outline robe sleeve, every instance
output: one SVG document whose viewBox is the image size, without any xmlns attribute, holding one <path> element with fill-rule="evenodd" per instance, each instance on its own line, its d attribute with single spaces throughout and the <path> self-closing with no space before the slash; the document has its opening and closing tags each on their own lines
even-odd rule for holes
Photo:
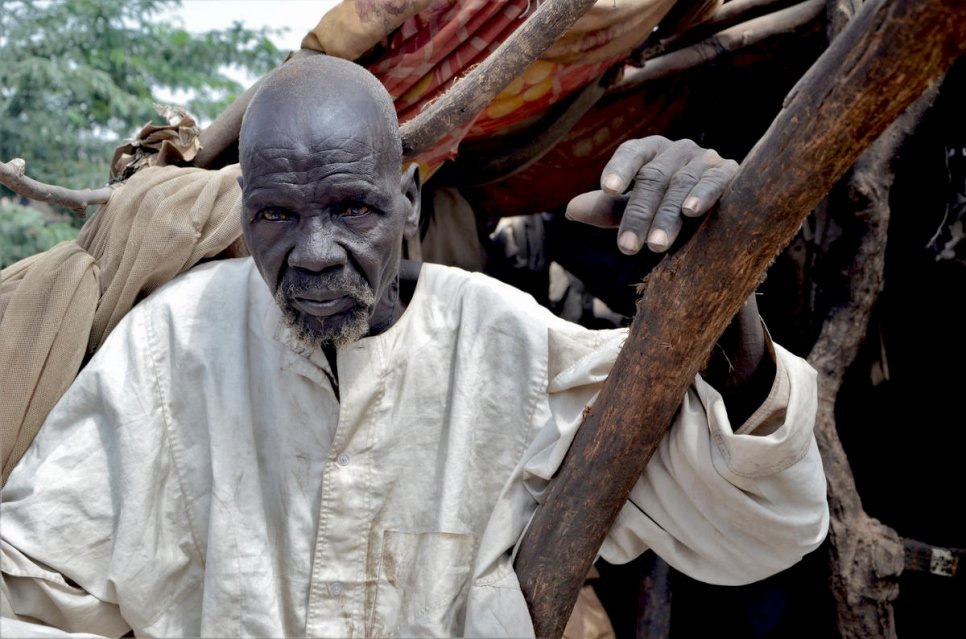
<svg viewBox="0 0 966 639">
<path fill-rule="evenodd" d="M 199 549 L 185 522 L 189 518 L 166 435 L 165 411 L 151 358 L 142 314 L 131 312 L 58 402 L 0 494 L 0 570 L 3 580 L 3 636 L 59 636 L 35 623 L 72 633 L 119 637 L 131 627 L 149 627 L 152 616 L 176 604 L 198 563 Z"/>
<path fill-rule="evenodd" d="M 669 432 L 661 441 L 600 549 L 600 556 L 611 563 L 626 563 L 650 548 L 677 570 L 706 583 L 736 585 L 758 581 L 789 567 L 821 544 L 829 527 L 825 475 L 813 433 L 817 404 L 816 372 L 805 361 L 777 345 L 771 344 L 776 362 L 776 377 L 768 398 L 744 424 L 731 425 L 721 395 L 698 375 L 686 394 Z M 550 428 L 538 435 L 526 464 L 524 478 L 530 492 L 539 501 L 547 483 L 557 469 L 582 419 L 585 406 L 592 404 L 619 351 L 621 339 L 614 338 L 552 375 L 549 387 Z M 551 336 L 551 358 L 562 341 Z"/>
</svg>

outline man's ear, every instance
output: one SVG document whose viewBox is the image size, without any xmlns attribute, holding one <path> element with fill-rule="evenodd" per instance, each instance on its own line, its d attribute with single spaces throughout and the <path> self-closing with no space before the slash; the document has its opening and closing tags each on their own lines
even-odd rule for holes
<svg viewBox="0 0 966 639">
<path fill-rule="evenodd" d="M 420 216 L 421 192 L 421 183 L 418 163 L 414 162 L 402 173 L 400 183 L 401 191 L 406 198 L 409 204 L 409 210 L 405 221 L 404 238 L 409 239 L 414 238 L 418 232 Z"/>
</svg>

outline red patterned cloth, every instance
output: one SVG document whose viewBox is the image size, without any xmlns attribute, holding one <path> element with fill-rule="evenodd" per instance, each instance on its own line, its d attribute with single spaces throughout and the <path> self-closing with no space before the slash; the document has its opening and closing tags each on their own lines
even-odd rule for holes
<svg viewBox="0 0 966 639">
<path fill-rule="evenodd" d="M 361 61 L 382 81 L 393 98 L 401 123 L 415 117 L 425 106 L 440 97 L 457 80 L 486 58 L 536 10 L 539 0 L 345 0 L 324 16 L 318 26 L 306 36 L 302 46 Z M 606 70 L 623 59 L 644 40 L 677 0 L 599 0 L 573 27 L 482 110 L 417 158 L 427 178 L 447 160 L 457 156 L 460 142 L 515 131 L 536 120 L 554 104 L 599 78 Z M 721 0 L 708 0 L 709 9 L 717 8 Z"/>
</svg>

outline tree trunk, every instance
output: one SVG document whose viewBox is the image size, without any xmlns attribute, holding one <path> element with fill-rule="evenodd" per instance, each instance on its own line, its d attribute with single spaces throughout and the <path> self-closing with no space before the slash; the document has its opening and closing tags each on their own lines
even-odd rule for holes
<svg viewBox="0 0 966 639">
<path fill-rule="evenodd" d="M 903 543 L 896 532 L 865 513 L 846 454 L 839 439 L 834 412 L 837 396 L 846 371 L 853 361 L 866 334 L 872 309 L 883 286 L 889 215 L 889 191 L 894 175 L 890 166 L 898 147 L 936 95 L 935 87 L 922 95 L 876 142 L 857 162 L 849 182 L 849 194 L 860 229 L 860 241 L 852 262 L 847 268 L 851 285 L 851 299 L 830 314 L 808 359 L 819 373 L 819 400 L 816 435 L 826 472 L 830 510 L 829 553 L 831 586 L 836 602 L 837 626 L 842 639 L 896 638 L 892 602 L 898 595 L 897 578 L 903 570 Z"/>
</svg>

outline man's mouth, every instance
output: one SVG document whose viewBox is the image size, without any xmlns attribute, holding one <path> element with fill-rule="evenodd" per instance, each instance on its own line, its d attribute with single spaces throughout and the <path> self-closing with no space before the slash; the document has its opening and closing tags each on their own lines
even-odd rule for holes
<svg viewBox="0 0 966 639">
<path fill-rule="evenodd" d="M 348 309 L 358 302 L 352 298 L 347 296 L 313 295 L 307 296 L 297 296 L 292 298 L 291 303 L 296 309 L 306 314 L 319 317 L 326 317 L 339 313 Z"/>
</svg>

